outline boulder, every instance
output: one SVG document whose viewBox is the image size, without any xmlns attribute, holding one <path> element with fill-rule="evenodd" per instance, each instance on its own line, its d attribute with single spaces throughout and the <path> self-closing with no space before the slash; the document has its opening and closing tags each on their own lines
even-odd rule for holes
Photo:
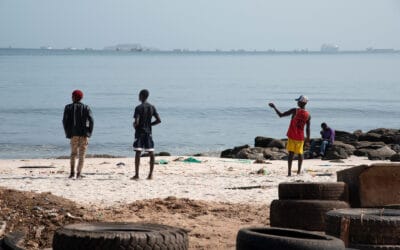
<svg viewBox="0 0 400 250">
<path fill-rule="evenodd" d="M 386 144 L 383 142 L 372 142 L 364 141 L 360 141 L 355 144 L 355 147 L 358 149 L 378 149 L 384 147 Z"/>
<path fill-rule="evenodd" d="M 390 161 L 393 162 L 400 162 L 400 154 L 398 153 L 395 154 L 390 157 Z"/>
<path fill-rule="evenodd" d="M 335 140 L 337 141 L 341 141 L 347 144 L 349 144 L 357 141 L 358 140 L 358 136 L 355 134 L 350 133 L 345 131 L 336 130 L 335 133 Z"/>
<path fill-rule="evenodd" d="M 274 160 L 280 160 L 285 159 L 286 156 L 287 158 L 287 152 L 284 150 L 280 150 L 277 148 L 267 148 L 263 150 L 263 155 L 265 159 Z"/>
<path fill-rule="evenodd" d="M 328 152 L 330 150 L 334 150 L 338 148 L 343 148 L 346 152 L 347 155 L 353 155 L 355 150 L 357 149 L 353 146 L 354 145 L 344 143 L 344 142 L 339 141 L 335 141 L 331 148 L 328 148 Z"/>
<path fill-rule="evenodd" d="M 275 139 L 271 141 L 268 145 L 268 147 L 273 147 L 281 149 L 284 149 L 286 146 L 285 142 L 281 140 L 279 140 Z"/>
<path fill-rule="evenodd" d="M 238 154 L 241 150 L 246 148 L 250 148 L 250 146 L 248 145 L 242 145 L 244 146 L 239 146 L 235 147 L 232 149 L 227 149 L 221 152 L 221 153 L 220 157 L 223 158 L 236 158 L 236 154 Z"/>
<path fill-rule="evenodd" d="M 324 157 L 323 156 L 323 160 L 334 160 L 343 159 L 347 159 L 349 156 L 346 151 L 343 147 L 340 147 L 333 145 L 327 151 Z"/>
<path fill-rule="evenodd" d="M 238 152 L 235 156 L 235 158 L 244 159 L 250 159 L 255 160 L 264 158 L 263 153 L 263 149 L 258 147 L 254 147 L 256 148 L 244 148 Z"/>
<path fill-rule="evenodd" d="M 400 153 L 400 145 L 398 144 L 395 144 L 391 145 L 392 151 L 393 149 L 396 153 Z"/>
<path fill-rule="evenodd" d="M 400 134 L 400 130 L 396 129 L 380 128 L 376 128 L 378 129 L 374 129 L 367 132 L 368 133 L 373 133 L 381 135 L 393 135 Z"/>
<path fill-rule="evenodd" d="M 257 147 L 268 147 L 269 143 L 274 140 L 273 138 L 258 136 L 255 138 L 255 142 L 254 146 Z"/>
<path fill-rule="evenodd" d="M 355 156 L 364 157 L 368 156 L 368 153 L 371 151 L 373 151 L 373 149 L 360 148 L 362 149 L 356 149 L 353 153 Z"/>
<path fill-rule="evenodd" d="M 377 133 L 369 132 L 368 133 L 360 135 L 358 139 L 360 141 L 377 142 L 382 141 L 381 137 L 383 136 Z"/>
<path fill-rule="evenodd" d="M 390 159 L 391 156 L 397 153 L 389 147 L 387 146 L 385 146 L 381 148 L 380 149 L 372 150 L 368 152 L 368 159 L 371 160 L 385 160 Z"/>
</svg>

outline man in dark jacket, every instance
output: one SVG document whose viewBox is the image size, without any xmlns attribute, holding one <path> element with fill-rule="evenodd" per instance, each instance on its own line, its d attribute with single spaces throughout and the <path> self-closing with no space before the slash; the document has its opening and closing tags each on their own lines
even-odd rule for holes
<svg viewBox="0 0 400 250">
<path fill-rule="evenodd" d="M 91 110 L 88 106 L 80 102 L 83 97 L 83 92 L 79 90 L 72 91 L 72 99 L 73 103 L 66 105 L 64 110 L 63 121 L 63 125 L 66 137 L 71 140 L 71 150 L 70 163 L 71 169 L 69 178 L 74 178 L 75 174 L 75 159 L 78 154 L 79 159 L 76 178 L 82 178 L 81 174 L 84 162 L 85 155 L 88 143 L 88 139 L 91 135 L 93 130 L 94 123 Z"/>
</svg>

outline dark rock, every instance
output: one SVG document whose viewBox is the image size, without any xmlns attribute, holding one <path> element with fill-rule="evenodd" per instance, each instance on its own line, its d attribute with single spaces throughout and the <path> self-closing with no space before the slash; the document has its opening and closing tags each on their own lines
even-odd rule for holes
<svg viewBox="0 0 400 250">
<path fill-rule="evenodd" d="M 368 132 L 368 133 L 360 135 L 358 139 L 360 141 L 377 142 L 381 141 L 381 137 L 383 136 L 377 133 Z"/>
<path fill-rule="evenodd" d="M 354 155 L 356 156 L 363 157 L 368 156 L 368 153 L 374 149 L 367 149 L 363 148 L 365 149 L 358 149 L 354 151 Z"/>
<path fill-rule="evenodd" d="M 172 155 L 168 152 L 160 152 L 156 155 L 159 156 L 170 156 Z"/>
<path fill-rule="evenodd" d="M 266 137 L 258 136 L 255 139 L 255 145 L 253 146 L 258 147 L 268 147 L 268 145 L 269 145 L 271 141 L 275 140 L 276 139 Z"/>
<path fill-rule="evenodd" d="M 395 151 L 396 153 L 400 153 L 400 145 L 398 144 L 393 144 L 392 146 L 391 144 L 391 149 Z"/>
<path fill-rule="evenodd" d="M 355 144 L 355 147 L 358 149 L 378 149 L 384 147 L 386 144 L 383 142 L 372 142 L 364 141 L 360 141 Z"/>
<path fill-rule="evenodd" d="M 220 157 L 223 158 L 236 158 L 236 154 L 238 154 L 242 149 L 246 148 L 250 148 L 250 146 L 248 145 L 245 145 L 241 146 L 235 147 L 232 149 L 227 149 L 223 151 L 222 150 Z"/>
<path fill-rule="evenodd" d="M 396 129 L 379 128 L 375 129 L 374 129 L 367 132 L 368 133 L 373 133 L 381 135 L 393 135 L 400 134 L 400 131 Z"/>
<path fill-rule="evenodd" d="M 373 150 L 368 152 L 368 159 L 371 160 L 385 160 L 390 159 L 391 156 L 397 153 L 389 147 L 387 146 L 385 146 L 379 149 Z"/>
<path fill-rule="evenodd" d="M 337 130 L 335 132 L 335 140 L 337 141 L 341 141 L 345 143 L 349 144 L 358 140 L 358 136 L 354 134 L 345 131 L 341 131 Z"/>
<path fill-rule="evenodd" d="M 232 155 L 233 149 L 225 149 L 227 150 L 223 150 L 221 153 L 220 157 L 223 158 L 233 158 L 233 153 Z"/>
<path fill-rule="evenodd" d="M 284 150 L 280 150 L 276 148 L 268 148 L 263 150 L 263 155 L 265 159 L 274 160 L 280 160 L 284 159 L 287 156 L 287 152 Z"/>
<path fill-rule="evenodd" d="M 235 156 L 235 158 L 244 159 L 250 159 L 255 160 L 264 158 L 263 157 L 263 149 L 258 147 L 254 147 L 256 148 L 244 148 L 238 152 Z"/>
<path fill-rule="evenodd" d="M 347 144 L 343 142 L 339 141 L 335 141 L 333 145 L 330 148 L 329 147 L 327 151 L 333 150 L 337 150 L 339 148 L 343 148 L 345 151 L 347 155 L 353 155 L 356 149 L 353 145 Z"/>
<path fill-rule="evenodd" d="M 349 155 L 346 152 L 345 148 L 341 147 L 338 147 L 334 145 L 332 145 L 332 147 L 328 150 L 323 158 L 323 160 L 334 160 L 343 159 L 347 159 Z"/>
<path fill-rule="evenodd" d="M 390 157 L 390 161 L 393 162 L 400 162 L 400 154 L 398 153 L 396 154 L 395 154 Z"/>
<path fill-rule="evenodd" d="M 286 145 L 284 141 L 275 139 L 271 141 L 268 145 L 268 147 L 272 147 L 271 148 L 273 147 L 281 149 L 284 149 Z"/>
</svg>

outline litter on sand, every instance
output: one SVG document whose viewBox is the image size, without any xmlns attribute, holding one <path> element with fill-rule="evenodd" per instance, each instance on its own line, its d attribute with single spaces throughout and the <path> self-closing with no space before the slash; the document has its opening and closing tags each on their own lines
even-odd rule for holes
<svg viewBox="0 0 400 250">
<path fill-rule="evenodd" d="M 201 163 L 202 161 L 197 159 L 193 157 L 191 157 L 184 159 L 183 162 L 190 163 Z"/>
<path fill-rule="evenodd" d="M 164 165 L 168 164 L 168 161 L 163 159 L 159 159 L 161 160 L 158 160 L 154 163 L 160 165 Z"/>
</svg>

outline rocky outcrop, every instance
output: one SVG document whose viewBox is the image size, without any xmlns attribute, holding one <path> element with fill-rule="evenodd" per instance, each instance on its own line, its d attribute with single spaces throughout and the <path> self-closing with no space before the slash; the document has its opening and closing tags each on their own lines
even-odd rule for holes
<svg viewBox="0 0 400 250">
<path fill-rule="evenodd" d="M 389 160 L 393 155 L 393 161 L 400 161 L 400 156 L 395 156 L 396 154 L 400 154 L 400 130 L 396 129 L 378 128 L 365 133 L 360 130 L 354 132 L 336 131 L 335 144 L 329 147 L 323 159 L 326 160 L 330 160 L 345 159 L 352 155 L 367 157 L 371 160 Z M 221 157 L 230 158 L 257 159 L 262 159 L 276 160 L 287 159 L 287 153 L 285 149 L 286 141 L 285 139 L 276 139 L 269 137 L 257 136 L 255 140 L 254 148 L 247 145 L 225 150 L 221 153 Z M 320 138 L 315 138 L 316 142 L 316 150 L 318 150 L 320 142 Z"/>
</svg>

